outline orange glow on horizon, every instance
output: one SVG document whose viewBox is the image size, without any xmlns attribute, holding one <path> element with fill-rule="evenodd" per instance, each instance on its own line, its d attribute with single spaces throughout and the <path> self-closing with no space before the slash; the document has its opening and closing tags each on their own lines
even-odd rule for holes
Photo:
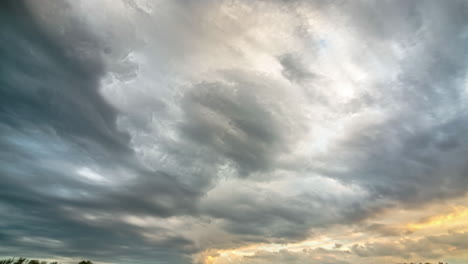
<svg viewBox="0 0 468 264">
<path fill-rule="evenodd" d="M 416 230 L 435 227 L 440 227 L 458 223 L 460 219 L 461 220 L 467 217 L 468 215 L 468 208 L 462 206 L 458 206 L 454 208 L 454 212 L 447 214 L 436 215 L 428 218 L 418 223 L 408 224 L 407 227 L 411 230 Z"/>
</svg>

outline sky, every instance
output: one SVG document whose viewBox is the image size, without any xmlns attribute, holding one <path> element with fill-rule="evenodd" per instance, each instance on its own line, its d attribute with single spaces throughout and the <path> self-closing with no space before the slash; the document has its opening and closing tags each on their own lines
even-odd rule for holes
<svg viewBox="0 0 468 264">
<path fill-rule="evenodd" d="M 407 0 L 310 0 L 2 0 L 0 10 L 0 257 L 20 256 L 71 263 L 85 258 L 101 264 L 395 264 L 401 262 L 467 264 L 468 258 L 468 1 Z"/>
</svg>

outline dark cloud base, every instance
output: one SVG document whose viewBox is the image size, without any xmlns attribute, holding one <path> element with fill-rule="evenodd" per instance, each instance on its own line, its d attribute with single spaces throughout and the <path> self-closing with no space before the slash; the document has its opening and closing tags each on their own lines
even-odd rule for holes
<svg viewBox="0 0 468 264">
<path fill-rule="evenodd" d="M 128 145 L 128 136 L 116 129 L 116 112 L 98 93 L 99 82 L 105 70 L 104 62 L 98 56 L 83 59 L 82 54 L 77 53 L 75 43 L 60 42 L 42 28 L 23 1 L 1 1 L 0 12 L 0 122 L 0 208 L 2 217 L 0 223 L 0 255 L 25 255 L 38 258 L 55 256 L 88 257 L 97 260 L 126 262 L 127 258 L 145 263 L 151 260 L 161 263 L 187 263 L 188 256 L 176 248 L 191 242 L 176 238 L 160 246 L 148 246 L 135 227 L 111 221 L 95 225 L 82 221 L 82 211 L 95 211 L 100 213 L 129 212 L 167 216 L 192 210 L 192 200 L 197 194 L 174 181 L 165 174 L 146 171 L 131 161 L 133 154 Z M 143 177 L 143 182 L 121 189 L 91 185 L 72 177 L 74 173 L 68 164 L 103 163 L 107 166 L 123 167 Z M 167 208 L 145 201 L 150 194 L 154 196 L 168 194 L 177 199 L 175 208 Z M 52 168 L 45 165 L 49 160 L 64 166 L 61 168 Z M 93 41 L 91 33 L 80 32 L 82 38 Z M 42 243 L 41 238 L 52 239 L 50 243 Z M 70 197 L 62 196 L 60 192 L 70 193 Z"/>
</svg>

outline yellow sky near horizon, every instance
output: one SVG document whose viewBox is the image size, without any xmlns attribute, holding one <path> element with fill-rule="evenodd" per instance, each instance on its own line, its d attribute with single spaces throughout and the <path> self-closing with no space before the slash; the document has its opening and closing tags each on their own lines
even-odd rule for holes
<svg viewBox="0 0 468 264">
<path fill-rule="evenodd" d="M 306 252 L 312 252 L 307 259 L 320 261 L 323 255 L 327 255 L 327 250 L 336 256 L 336 251 L 342 251 L 343 255 L 354 250 L 352 246 L 379 243 L 387 243 L 400 246 L 401 241 L 415 241 L 453 234 L 468 233 L 468 195 L 461 198 L 427 205 L 422 208 L 397 208 L 389 209 L 384 212 L 351 227 L 337 226 L 331 230 L 320 230 L 318 235 L 306 240 L 295 243 L 279 244 L 255 243 L 237 248 L 223 249 L 210 249 L 196 256 L 197 261 L 204 264 L 225 264 L 244 263 L 245 259 L 260 254 L 271 254 L 275 256 L 281 252 L 287 252 L 293 254 L 300 254 Z M 458 258 L 463 259 L 468 252 L 468 247 L 460 250 L 456 247 L 448 247 L 442 258 L 426 258 L 412 259 L 417 262 L 435 261 L 442 259 L 453 258 L 456 264 Z M 376 256 L 385 263 L 395 263 L 401 261 L 411 261 L 403 257 L 393 256 Z M 368 260 L 358 259 L 359 263 L 375 263 L 376 257 Z M 346 259 L 352 258 L 349 255 Z"/>
</svg>

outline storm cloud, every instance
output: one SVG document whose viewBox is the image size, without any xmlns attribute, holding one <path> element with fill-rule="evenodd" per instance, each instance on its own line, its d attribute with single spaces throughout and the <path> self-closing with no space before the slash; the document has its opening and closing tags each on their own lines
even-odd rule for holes
<svg viewBox="0 0 468 264">
<path fill-rule="evenodd" d="M 388 217 L 388 212 L 410 211 L 422 214 L 431 206 L 453 205 L 457 213 L 432 222 L 439 223 L 463 217 L 468 187 L 467 98 L 468 8 L 466 1 L 188 1 L 103 0 L 43 1 L 2 1 L 0 11 L 0 233 L 0 256 L 23 255 L 66 262 L 85 257 L 108 263 L 227 263 L 226 258 L 238 263 L 350 263 L 381 258 L 433 260 L 450 257 L 454 262 L 464 260 L 468 249 L 461 244 L 467 231 L 454 222 L 452 230 L 429 234 L 419 230 L 434 227 L 429 222 L 410 224 L 408 217 Z"/>
</svg>

